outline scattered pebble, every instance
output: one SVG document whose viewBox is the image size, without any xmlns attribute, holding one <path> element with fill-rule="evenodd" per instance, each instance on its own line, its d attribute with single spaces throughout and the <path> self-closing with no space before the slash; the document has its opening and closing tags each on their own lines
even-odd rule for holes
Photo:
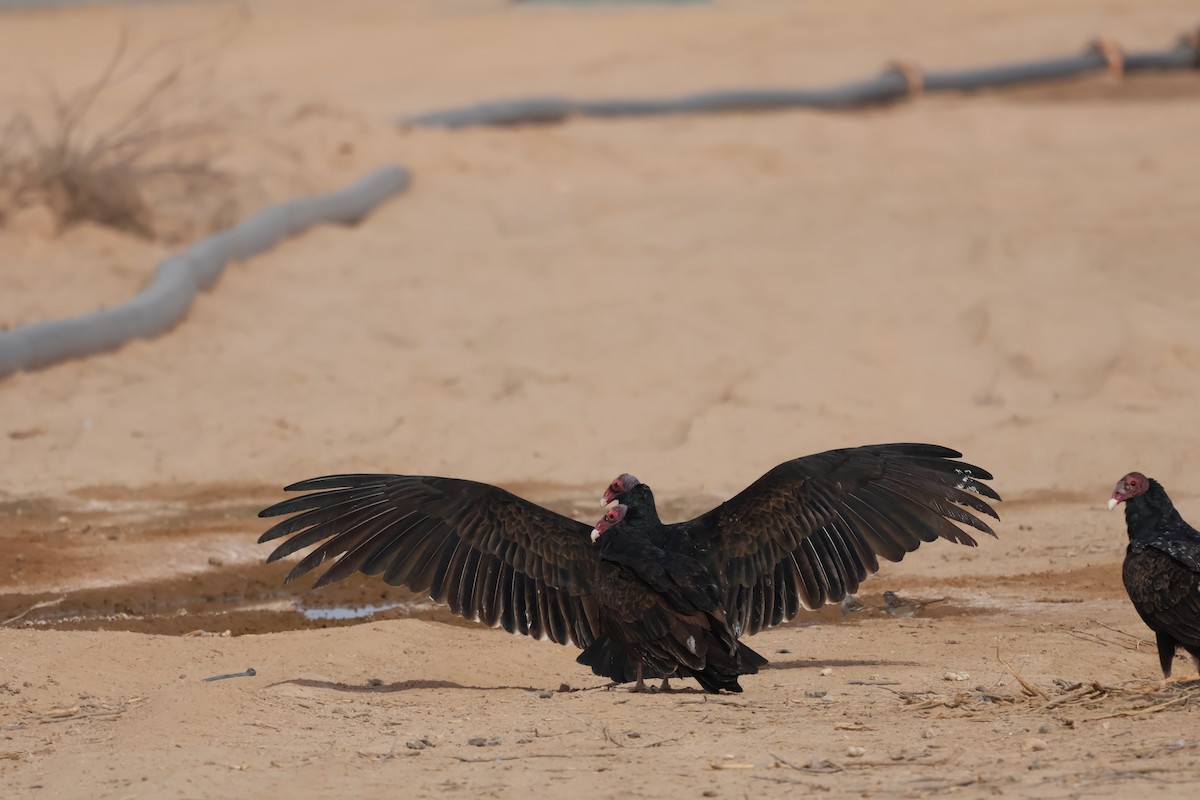
<svg viewBox="0 0 1200 800">
<path fill-rule="evenodd" d="M 1043 739 L 1034 737 L 1031 737 L 1024 740 L 1024 749 L 1031 751 L 1042 751 L 1048 748 L 1047 742 Z"/>
<path fill-rule="evenodd" d="M 856 758 L 864 756 L 866 753 L 866 748 L 859 746 L 851 746 L 847 748 L 847 756 Z"/>
<path fill-rule="evenodd" d="M 1043 724 L 1039 727 L 1038 732 L 1040 734 L 1047 734 L 1051 733 L 1051 726 L 1047 724 Z"/>
<path fill-rule="evenodd" d="M 562 693 L 571 692 L 573 688 L 567 683 L 561 683 L 559 689 L 558 687 L 558 692 Z"/>
<path fill-rule="evenodd" d="M 967 672 L 957 672 L 949 671 L 943 674 L 943 680 L 948 681 L 954 681 L 959 682 L 968 680 L 970 676 Z"/>
<path fill-rule="evenodd" d="M 501 742 L 500 738 L 494 736 L 489 738 L 479 737 L 475 737 L 468 739 L 468 744 L 472 746 L 481 747 L 499 745 Z"/>
<path fill-rule="evenodd" d="M 702 797 L 717 797 L 719 793 L 715 790 L 710 789 L 702 792 Z"/>
<path fill-rule="evenodd" d="M 537 693 L 537 697 L 541 699 L 548 699 L 552 697 L 554 693 L 548 690 L 542 690 Z"/>
<path fill-rule="evenodd" d="M 515 742 L 518 744 L 526 744 L 530 743 L 534 741 L 534 739 L 530 737 L 522 737 Z"/>
<path fill-rule="evenodd" d="M 367 685 L 371 687 L 378 687 L 383 686 L 384 683 L 382 679 L 378 678 L 371 678 L 367 680 Z"/>
<path fill-rule="evenodd" d="M 642 735 L 636 731 L 628 731 L 626 734 L 628 738 L 635 739 L 639 739 Z"/>
<path fill-rule="evenodd" d="M 780 648 L 776 650 L 776 653 L 781 654 L 789 654 L 791 653 L 790 649 L 786 648 Z"/>
<path fill-rule="evenodd" d="M 214 556 L 210 556 L 207 560 L 207 562 L 210 566 L 219 567 L 223 566 L 224 562 L 221 558 Z"/>
<path fill-rule="evenodd" d="M 826 667 L 821 670 L 819 674 L 821 676 L 830 676 L 834 673 L 832 668 Z"/>
<path fill-rule="evenodd" d="M 806 691 L 804 696 L 807 698 L 822 698 L 827 696 L 828 692 L 823 690 L 809 690 L 811 691 Z"/>
<path fill-rule="evenodd" d="M 407 741 L 405 746 L 409 749 L 416 750 L 422 750 L 427 748 L 436 747 L 428 738 L 423 738 L 421 739 Z"/>
</svg>

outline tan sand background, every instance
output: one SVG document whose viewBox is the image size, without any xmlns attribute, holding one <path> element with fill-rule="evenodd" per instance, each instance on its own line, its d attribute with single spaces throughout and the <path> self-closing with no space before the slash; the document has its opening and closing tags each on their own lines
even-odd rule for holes
<svg viewBox="0 0 1200 800">
<path fill-rule="evenodd" d="M 618 471 L 633 471 L 683 514 L 732 494 L 780 460 L 832 447 L 901 439 L 949 444 L 995 473 L 1005 522 L 978 550 L 930 546 L 868 584 L 868 599 L 889 587 L 952 598 L 960 612 L 903 622 L 882 615 L 772 632 L 752 644 L 785 668 L 747 679 L 737 700 L 586 692 L 538 698 L 537 690 L 599 685 L 562 650 L 487 631 L 412 620 L 220 640 L 102 632 L 0 631 L 1 788 L 8 797 L 431 796 L 766 796 L 919 795 L 938 789 L 1019 796 L 1193 796 L 1199 776 L 1194 708 L 1085 722 L 1122 708 L 1119 699 L 1070 717 L 1020 704 L 910 710 L 896 690 L 954 696 L 948 670 L 1004 695 L 1021 692 L 995 655 L 998 644 L 1034 683 L 1157 676 L 1153 652 L 1081 641 L 1072 629 L 1125 641 L 1093 620 L 1147 637 L 1118 585 L 1124 526 L 1101 508 L 1116 479 L 1135 467 L 1163 480 L 1187 517 L 1200 520 L 1197 403 L 1200 398 L 1200 76 L 1180 74 L 931 99 L 853 114 L 792 113 L 574 122 L 560 127 L 442 131 L 393 127 L 390 117 L 464 103 L 530 94 L 650 96 L 728 87 L 816 85 L 868 76 L 898 57 L 941 69 L 1071 53 L 1103 33 L 1131 49 L 1161 49 L 1200 20 L 1194 2 L 721 2 L 691 6 L 566 8 L 485 2 L 255 1 L 12 12 L 0 15 L 0 107 L 39 109 L 46 86 L 79 87 L 105 63 L 123 26 L 145 47 L 192 30 L 230 31 L 205 72 L 205 89 L 238 124 L 218 162 L 241 178 L 241 208 L 335 187 L 387 161 L 412 168 L 414 188 L 354 229 L 322 228 L 230 270 L 171 335 L 0 383 L 1 536 L 15 553 L 5 594 L 22 597 L 187 574 L 194 583 L 265 557 L 253 511 L 290 480 L 343 470 L 445 474 L 502 484 L 586 518 L 598 513 L 591 500 Z M 83 225 L 55 237 L 36 212 L 0 229 L 0 324 L 13 325 L 116 303 L 138 290 L 170 246 Z M 151 79 L 149 73 L 114 87 L 95 112 L 98 126 Z M 86 514 L 121 514 L 128 538 L 89 539 Z M 120 709 L 119 713 L 46 723 L 53 709 Z M 198 678 L 253 665 L 260 677 L 203 685 Z M 787 770 L 815 757 L 839 763 L 842 773 Z M 497 764 L 454 759 L 542 754 Z M 471 736 L 500 736 L 501 745 L 474 748 Z M 438 747 L 411 751 L 404 743 L 426 737 Z M 847 684 L 888 678 L 896 687 Z"/>
</svg>

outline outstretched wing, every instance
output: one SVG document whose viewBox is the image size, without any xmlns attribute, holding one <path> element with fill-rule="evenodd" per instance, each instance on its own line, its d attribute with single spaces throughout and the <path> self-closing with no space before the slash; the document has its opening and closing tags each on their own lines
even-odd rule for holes
<svg viewBox="0 0 1200 800">
<path fill-rule="evenodd" d="M 336 562 L 315 582 L 317 588 L 357 572 L 382 576 L 387 583 L 426 593 L 435 601 L 447 603 L 454 613 L 515 633 L 585 647 L 594 641 L 599 631 L 596 605 L 588 595 L 598 563 L 597 551 L 590 543 L 590 527 L 487 484 L 443 477 L 358 474 L 314 478 L 285 487 L 287 491 L 310 492 L 261 510 L 260 518 L 296 514 L 270 528 L 259 538 L 260 543 L 291 535 L 267 558 L 270 562 L 317 543 L 287 576 L 288 582 L 336 558 Z"/>
<path fill-rule="evenodd" d="M 975 547 L 976 541 L 956 523 L 996 536 L 988 525 L 966 509 L 1000 518 L 984 499 L 1000 500 L 997 493 L 981 481 L 993 478 L 986 470 L 956 460 L 961 454 L 948 448 L 924 444 L 888 444 L 834 450 L 795 459 L 775 467 L 736 496 L 707 513 L 678 527 L 702 553 L 712 569 L 718 571 L 727 593 L 726 612 L 738 633 L 753 633 L 794 617 L 801 607 L 813 609 L 857 591 L 860 582 L 880 568 L 877 556 L 896 562 L 923 543 L 940 538 Z"/>
</svg>

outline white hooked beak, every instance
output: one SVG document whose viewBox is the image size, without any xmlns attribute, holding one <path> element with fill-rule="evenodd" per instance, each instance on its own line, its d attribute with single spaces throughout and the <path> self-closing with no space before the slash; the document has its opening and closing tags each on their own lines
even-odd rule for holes
<svg viewBox="0 0 1200 800">
<path fill-rule="evenodd" d="M 601 535 L 601 531 L 597 528 L 592 529 L 590 537 L 592 542 L 595 543 Z"/>
<path fill-rule="evenodd" d="M 1110 498 L 1107 505 L 1109 512 L 1116 508 L 1120 501 L 1115 498 Z"/>
</svg>

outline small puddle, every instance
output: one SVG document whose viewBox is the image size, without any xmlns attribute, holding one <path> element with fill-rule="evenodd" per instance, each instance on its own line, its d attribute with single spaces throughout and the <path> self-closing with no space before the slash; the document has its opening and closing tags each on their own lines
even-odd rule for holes
<svg viewBox="0 0 1200 800">
<path fill-rule="evenodd" d="M 307 620 L 351 620 L 365 618 L 381 612 L 399 608 L 405 604 L 398 602 L 383 604 L 370 604 L 362 606 L 342 606 L 305 608 L 301 607 L 297 609 Z"/>
</svg>

